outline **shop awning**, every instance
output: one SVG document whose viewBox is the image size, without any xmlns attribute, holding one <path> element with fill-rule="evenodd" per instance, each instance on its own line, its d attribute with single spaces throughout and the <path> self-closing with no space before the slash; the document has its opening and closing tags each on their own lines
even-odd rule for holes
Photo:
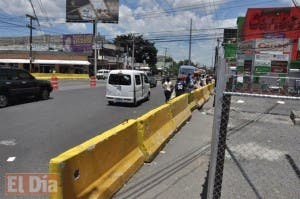
<svg viewBox="0 0 300 199">
<path fill-rule="evenodd" d="M 31 63 L 36 64 L 52 64 L 69 65 L 90 65 L 90 62 L 82 60 L 48 60 L 40 59 L 36 59 Z M 30 64 L 29 59 L 0 59 L 0 63 L 26 63 Z"/>
</svg>

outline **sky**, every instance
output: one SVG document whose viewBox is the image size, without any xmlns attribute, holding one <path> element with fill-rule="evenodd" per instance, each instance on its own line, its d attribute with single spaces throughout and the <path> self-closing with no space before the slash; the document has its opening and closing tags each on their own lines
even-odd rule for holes
<svg viewBox="0 0 300 199">
<path fill-rule="evenodd" d="M 140 35 L 153 42 L 158 50 L 158 55 L 166 55 L 171 57 L 176 61 L 188 59 L 189 49 L 189 35 L 191 22 L 192 20 L 192 34 L 191 57 L 192 61 L 201 65 L 212 66 L 214 54 L 214 49 L 217 43 L 217 38 L 222 38 L 223 28 L 236 28 L 236 21 L 238 16 L 245 16 L 248 8 L 283 7 L 289 7 L 294 5 L 292 0 L 253 0 L 249 1 L 241 0 L 134 0 L 119 0 L 119 20 L 117 24 L 102 23 L 98 23 L 97 28 L 100 35 L 104 35 L 106 39 L 111 40 L 118 35 L 133 33 Z M 33 15 L 33 7 L 40 23 L 40 27 L 33 31 L 33 35 L 50 34 L 65 34 L 92 33 L 93 29 L 91 23 L 66 23 L 66 0 L 32 0 L 32 7 L 29 0 L 0 0 L 0 37 L 13 36 L 29 36 L 29 30 L 26 26 L 30 20 L 24 16 L 27 14 Z M 294 0 L 295 4 L 300 6 L 300 0 Z"/>
</svg>

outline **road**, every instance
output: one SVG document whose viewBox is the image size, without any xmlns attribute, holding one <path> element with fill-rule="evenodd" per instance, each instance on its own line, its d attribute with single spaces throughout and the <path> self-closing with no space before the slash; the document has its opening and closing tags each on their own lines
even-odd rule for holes
<svg viewBox="0 0 300 199">
<path fill-rule="evenodd" d="M 105 98 L 105 83 L 100 81 L 96 88 L 89 88 L 88 81 L 78 81 L 73 84 L 68 81 L 60 84 L 60 90 L 52 93 L 50 100 L 42 101 L 29 101 L 0 109 L 0 169 L 0 176 L 2 177 L 7 173 L 39 173 L 48 172 L 48 163 L 51 158 L 74 146 L 75 146 L 101 133 L 110 128 L 119 124 L 126 119 L 135 118 L 164 103 L 164 96 L 161 87 L 153 88 L 150 101 L 145 102 L 136 107 L 126 106 L 107 105 Z M 3 193 L 4 180 L 1 178 L 0 192 Z M 0 193 L 0 199 L 4 197 Z M 9 162 L 9 158 L 14 161 Z"/>
</svg>

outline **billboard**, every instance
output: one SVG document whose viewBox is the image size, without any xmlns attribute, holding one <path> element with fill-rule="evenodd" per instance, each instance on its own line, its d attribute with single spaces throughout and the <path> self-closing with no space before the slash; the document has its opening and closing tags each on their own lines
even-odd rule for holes
<svg viewBox="0 0 300 199">
<path fill-rule="evenodd" d="M 66 21 L 69 22 L 90 22 L 96 20 L 99 22 L 106 23 L 118 23 L 119 13 L 119 0 L 66 0 Z"/>
<path fill-rule="evenodd" d="M 63 51 L 68 52 L 80 52 L 80 53 L 84 52 L 88 52 L 88 53 L 92 52 L 92 47 L 93 35 L 91 34 L 67 34 L 62 36 Z"/>
</svg>

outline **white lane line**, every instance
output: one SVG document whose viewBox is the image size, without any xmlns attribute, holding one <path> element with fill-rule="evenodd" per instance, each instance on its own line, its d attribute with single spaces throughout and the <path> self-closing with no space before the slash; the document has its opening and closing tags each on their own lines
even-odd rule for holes
<svg viewBox="0 0 300 199">
<path fill-rule="evenodd" d="M 7 162 L 11 162 L 15 161 L 16 157 L 9 157 L 7 160 Z"/>
<path fill-rule="evenodd" d="M 237 103 L 241 104 L 246 102 L 242 100 L 238 100 Z"/>
<path fill-rule="evenodd" d="M 9 140 L 2 140 L 0 141 L 0 145 L 11 146 L 17 145 L 16 144 L 16 139 L 13 139 Z"/>
<path fill-rule="evenodd" d="M 277 101 L 277 104 L 285 104 L 285 102 L 283 101 Z"/>
</svg>

